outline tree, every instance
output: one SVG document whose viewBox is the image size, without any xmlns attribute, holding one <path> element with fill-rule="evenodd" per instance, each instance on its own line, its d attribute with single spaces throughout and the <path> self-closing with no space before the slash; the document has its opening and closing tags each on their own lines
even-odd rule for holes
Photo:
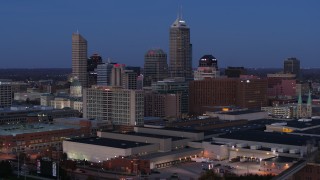
<svg viewBox="0 0 320 180">
<path fill-rule="evenodd" d="M 0 177 L 6 177 L 4 178 L 11 176 L 12 174 L 12 169 L 11 165 L 9 161 L 1 161 L 0 164 Z"/>
<path fill-rule="evenodd" d="M 212 170 L 208 170 L 198 178 L 200 179 L 198 180 L 223 180 L 224 178 L 218 175 L 213 171 Z"/>
</svg>

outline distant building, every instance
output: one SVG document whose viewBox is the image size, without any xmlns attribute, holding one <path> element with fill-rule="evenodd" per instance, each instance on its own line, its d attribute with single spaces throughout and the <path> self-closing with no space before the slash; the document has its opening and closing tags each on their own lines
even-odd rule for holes
<svg viewBox="0 0 320 180">
<path fill-rule="evenodd" d="M 245 75 L 247 74 L 247 70 L 243 67 L 227 67 L 225 70 L 225 75 L 230 78 L 238 77 L 239 79 L 240 75 Z"/>
<path fill-rule="evenodd" d="M 202 80 L 206 78 L 215 78 L 220 76 L 220 73 L 218 69 L 218 64 L 217 60 L 214 56 L 210 55 L 205 55 L 199 59 L 199 65 L 197 69 L 194 73 L 194 80 Z"/>
<path fill-rule="evenodd" d="M 170 78 L 166 79 L 162 80 L 164 81 L 159 81 L 155 83 L 152 84 L 152 91 L 157 92 L 160 94 L 179 94 L 181 101 L 180 109 L 181 108 L 180 112 L 185 115 L 188 114 L 189 110 L 189 105 L 188 107 L 189 101 L 188 103 L 189 95 L 189 83 L 184 80 L 186 79 L 182 78 Z M 177 96 L 176 96 L 177 98 L 179 97 Z M 179 102 L 178 100 L 177 103 Z"/>
<path fill-rule="evenodd" d="M 122 84 L 123 76 L 122 78 L 125 69 L 125 65 L 123 64 L 114 64 L 112 69 L 111 72 L 111 86 L 122 86 Z"/>
<path fill-rule="evenodd" d="M 284 63 L 283 72 L 286 73 L 295 74 L 297 78 L 300 78 L 300 62 L 297 58 L 293 57 L 289 58 L 288 57 L 285 61 L 284 59 Z"/>
<path fill-rule="evenodd" d="M 111 73 L 113 66 L 116 63 L 111 63 L 107 62 L 109 63 L 98 64 L 97 67 L 97 85 L 108 86 L 112 85 L 111 84 Z"/>
<path fill-rule="evenodd" d="M 171 93 L 164 94 L 154 91 L 145 91 L 144 110 L 144 116 L 147 117 L 152 117 L 173 118 L 181 118 L 181 104 L 182 106 L 181 99 L 181 94 L 179 93 L 175 93 L 169 94 Z"/>
<path fill-rule="evenodd" d="M 97 70 L 96 70 L 98 65 L 102 63 L 102 58 L 98 53 L 97 55 L 96 53 L 91 56 L 90 57 L 87 61 L 87 65 L 88 81 L 88 87 L 91 87 L 91 85 L 96 85 L 97 83 Z"/>
<path fill-rule="evenodd" d="M 122 87 L 125 89 L 137 89 L 137 76 L 136 72 L 135 72 L 132 70 L 124 70 L 122 73 Z"/>
<path fill-rule="evenodd" d="M 168 77 L 168 72 L 167 55 L 163 50 L 159 49 L 151 49 L 150 51 L 149 49 L 145 55 L 144 68 L 144 86 L 151 86 L 151 83 L 163 80 L 163 79 Z"/>
<path fill-rule="evenodd" d="M 88 86 L 87 67 L 87 40 L 82 37 L 79 33 L 73 33 L 72 36 L 72 73 L 73 77 L 79 79 L 79 81 L 83 87 L 87 87 Z"/>
<path fill-rule="evenodd" d="M 11 80 L 4 79 L 0 79 L 0 108 L 3 107 L 10 107 L 12 104 L 12 91 Z"/>
<path fill-rule="evenodd" d="M 181 19 L 183 18 L 179 15 L 170 28 L 170 39 L 169 37 L 170 45 L 170 66 L 169 64 L 170 73 L 171 77 L 183 77 L 187 80 L 193 79 L 192 78 L 192 46 L 190 43 L 190 29 L 186 24 L 184 20 Z"/>
</svg>

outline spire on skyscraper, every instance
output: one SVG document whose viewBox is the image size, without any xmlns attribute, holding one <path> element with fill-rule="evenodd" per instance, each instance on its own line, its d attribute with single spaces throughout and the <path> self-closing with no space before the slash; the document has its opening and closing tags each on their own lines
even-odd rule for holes
<svg viewBox="0 0 320 180">
<path fill-rule="evenodd" d="M 182 18 L 182 6 L 180 6 L 180 10 L 179 8 L 177 15 L 177 18 L 174 22 L 171 27 L 187 27 L 186 23 L 185 22 Z"/>
</svg>

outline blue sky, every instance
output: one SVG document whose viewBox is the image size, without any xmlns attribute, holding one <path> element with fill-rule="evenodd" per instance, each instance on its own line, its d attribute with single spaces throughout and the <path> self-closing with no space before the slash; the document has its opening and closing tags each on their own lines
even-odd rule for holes
<svg viewBox="0 0 320 180">
<path fill-rule="evenodd" d="M 320 67 L 320 0 L 303 1 L 299 0 L 271 0 L 267 1 L 247 0 L 228 0 L 220 1 L 216 0 L 188 1 L 165 0 L 161 1 L 149 0 L 62 0 L 48 1 L 34 0 L 13 0 L 0 2 L 0 68 L 40 68 L 44 67 L 63 68 L 71 67 L 71 33 L 78 30 L 88 41 L 88 56 L 96 52 L 102 55 L 104 60 L 110 58 L 115 61 L 129 65 L 143 66 L 144 54 L 149 48 L 161 48 L 168 53 L 169 45 L 169 28 L 177 16 L 178 9 L 182 5 L 183 18 L 191 29 L 191 41 L 193 45 L 193 65 L 196 66 L 199 58 L 205 54 L 212 54 L 218 59 L 219 67 L 234 66 L 257 67 L 282 67 L 283 60 L 288 57 L 297 57 L 301 62 L 301 67 Z"/>
</svg>

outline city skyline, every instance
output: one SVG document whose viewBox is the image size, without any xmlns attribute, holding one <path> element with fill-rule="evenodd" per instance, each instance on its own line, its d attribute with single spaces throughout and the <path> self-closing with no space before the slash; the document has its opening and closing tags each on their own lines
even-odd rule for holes
<svg viewBox="0 0 320 180">
<path fill-rule="evenodd" d="M 197 67 L 198 60 L 205 54 L 211 54 L 218 59 L 220 67 L 234 66 L 257 67 L 282 67 L 284 60 L 289 57 L 295 57 L 301 60 L 301 68 L 314 67 L 320 67 L 318 60 L 320 53 L 317 49 L 320 45 L 320 38 L 317 34 L 320 29 L 317 20 L 320 16 L 317 8 L 320 4 L 317 0 L 306 3 L 295 1 L 285 1 L 279 2 L 275 1 L 260 3 L 254 1 L 238 2 L 205 2 L 201 3 L 180 1 L 157 2 L 141 1 L 137 2 L 123 1 L 113 1 L 109 2 L 97 1 L 91 4 L 81 1 L 55 2 L 50 3 L 29 1 L 27 2 L 3 2 L 0 11 L 2 15 L 0 19 L 3 23 L 4 27 L 0 36 L 2 42 L 0 46 L 0 55 L 3 61 L 1 68 L 71 68 L 71 44 L 70 36 L 78 30 L 88 42 L 88 56 L 94 53 L 99 53 L 105 61 L 109 58 L 116 62 L 122 63 L 133 66 L 143 66 L 144 55 L 147 50 L 153 48 L 161 48 L 169 55 L 169 28 L 176 18 L 181 5 L 183 18 L 190 28 L 190 36 L 193 47 L 192 58 L 193 67 Z"/>
</svg>

